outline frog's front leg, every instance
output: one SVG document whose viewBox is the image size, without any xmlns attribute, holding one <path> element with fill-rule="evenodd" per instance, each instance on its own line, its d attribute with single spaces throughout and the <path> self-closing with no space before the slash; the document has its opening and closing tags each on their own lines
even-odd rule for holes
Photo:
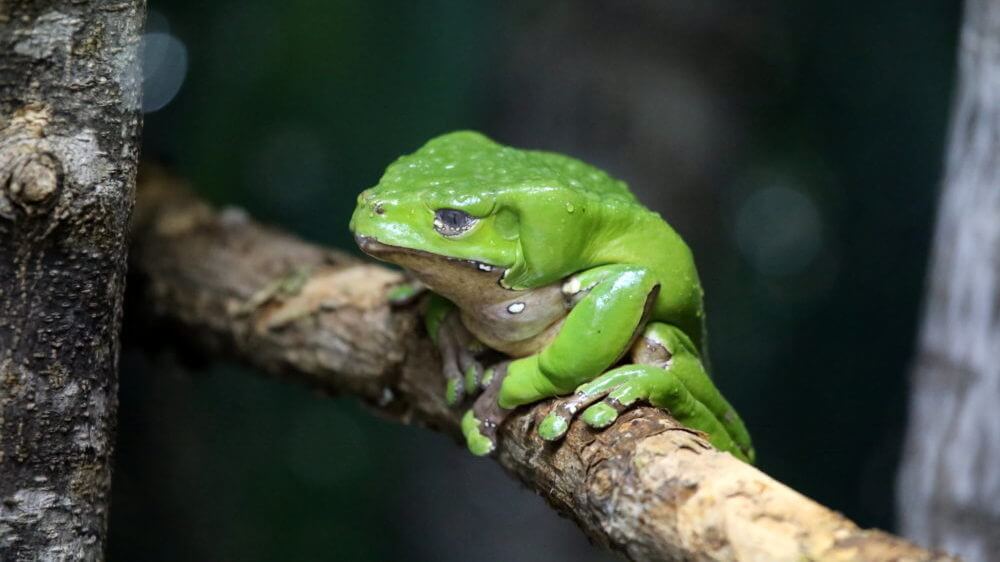
<svg viewBox="0 0 1000 562">
<path fill-rule="evenodd" d="M 555 338 L 537 354 L 512 362 L 500 392 L 499 403 L 506 408 L 511 408 L 573 391 L 581 383 L 591 380 L 620 359 L 626 353 L 638 334 L 657 296 L 659 286 L 651 272 L 641 266 L 611 265 L 592 269 L 573 276 L 564 284 L 563 293 L 575 303 Z"/>
<path fill-rule="evenodd" d="M 560 439 L 573 418 L 582 410 L 581 418 L 592 427 L 603 428 L 613 423 L 620 413 L 642 402 L 666 409 L 682 424 L 705 433 L 714 446 L 752 463 L 754 454 L 749 435 L 738 415 L 712 383 L 691 340 L 677 327 L 662 323 L 650 323 L 632 350 L 632 360 L 636 363 L 618 367 L 579 387 L 573 396 L 560 401 L 540 426 L 539 432 L 547 439 Z"/>
<path fill-rule="evenodd" d="M 476 357 L 486 349 L 462 324 L 457 308 L 451 302 L 433 293 L 429 297 L 425 317 L 425 322 L 428 332 L 440 351 L 442 363 L 442 370 L 446 380 L 445 398 L 449 405 L 454 405 L 462 401 L 467 394 L 473 394 L 478 390 L 484 369 Z"/>
<path fill-rule="evenodd" d="M 571 392 L 582 383 L 596 377 L 625 354 L 643 323 L 657 294 L 658 286 L 650 272 L 642 267 L 622 265 L 612 265 L 595 268 L 575 275 L 566 282 L 563 291 L 574 305 L 554 339 L 538 354 L 515 360 L 507 366 L 505 376 L 489 386 L 499 385 L 494 397 L 482 396 L 476 403 L 476 407 L 464 418 L 463 427 L 470 449 L 488 452 L 493 448 L 493 438 L 480 429 L 485 421 L 481 413 L 488 413 L 494 419 L 502 419 L 506 412 L 520 405 Z M 490 440 L 489 446 L 482 442 L 483 437 Z"/>
<path fill-rule="evenodd" d="M 496 435 L 499 428 L 511 411 L 501 407 L 498 402 L 498 397 L 503 382 L 506 378 L 510 361 L 504 361 L 486 370 L 482 380 L 484 391 L 476 400 L 472 408 L 464 414 L 461 424 L 461 428 L 469 449 L 474 455 L 481 456 L 492 453 L 496 445 Z"/>
</svg>

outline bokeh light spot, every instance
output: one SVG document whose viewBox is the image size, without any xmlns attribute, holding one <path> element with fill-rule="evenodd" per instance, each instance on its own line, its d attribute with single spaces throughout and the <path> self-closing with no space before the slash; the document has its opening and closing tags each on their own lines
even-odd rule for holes
<svg viewBox="0 0 1000 562">
<path fill-rule="evenodd" d="M 171 102 L 181 89 L 188 69 L 187 49 L 179 39 L 165 32 L 152 32 L 144 35 L 142 39 L 142 61 L 144 72 L 142 109 L 144 113 L 154 112 L 164 107 Z"/>
<path fill-rule="evenodd" d="M 802 191 L 782 185 L 772 185 L 755 190 L 738 208 L 735 229 L 736 243 L 742 254 L 761 275 L 777 277 L 800 273 L 813 262 L 822 246 L 822 227 L 821 220 L 815 201 Z"/>
</svg>

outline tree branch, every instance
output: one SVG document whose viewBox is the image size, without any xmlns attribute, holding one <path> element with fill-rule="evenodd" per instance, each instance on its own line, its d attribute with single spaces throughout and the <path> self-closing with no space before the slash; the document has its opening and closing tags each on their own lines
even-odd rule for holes
<svg viewBox="0 0 1000 562">
<path fill-rule="evenodd" d="M 391 309 L 386 302 L 387 289 L 403 280 L 398 273 L 339 252 L 323 249 L 255 223 L 240 209 L 213 210 L 160 171 L 151 170 L 140 183 L 132 266 L 143 280 L 142 301 L 157 314 L 181 326 L 193 344 L 212 354 L 227 354 L 270 373 L 288 377 L 328 391 L 355 394 L 385 414 L 459 435 L 459 412 L 444 405 L 444 385 L 435 351 L 422 332 L 415 309 Z M 715 451 L 696 433 L 682 427 L 658 409 L 642 408 L 627 414 L 606 431 L 594 432 L 576 422 L 563 442 L 554 446 L 541 440 L 533 430 L 550 407 L 545 403 L 517 411 L 502 429 L 497 461 L 573 520 L 595 541 L 635 560 L 772 561 L 831 560 L 955 560 L 947 556 L 928 552 L 884 532 L 859 529 L 856 525 L 727 454 Z"/>
</svg>

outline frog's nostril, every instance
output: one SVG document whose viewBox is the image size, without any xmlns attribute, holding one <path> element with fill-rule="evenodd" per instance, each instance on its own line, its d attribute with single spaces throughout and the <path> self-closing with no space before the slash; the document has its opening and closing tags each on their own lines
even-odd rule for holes
<svg viewBox="0 0 1000 562">
<path fill-rule="evenodd" d="M 362 204 L 367 203 L 371 200 L 373 194 L 371 189 L 366 189 L 359 194 L 357 201 Z"/>
<path fill-rule="evenodd" d="M 378 202 L 380 203 L 375 203 L 373 206 L 373 211 L 378 215 L 383 215 L 385 212 L 385 210 L 382 203 Z"/>
</svg>

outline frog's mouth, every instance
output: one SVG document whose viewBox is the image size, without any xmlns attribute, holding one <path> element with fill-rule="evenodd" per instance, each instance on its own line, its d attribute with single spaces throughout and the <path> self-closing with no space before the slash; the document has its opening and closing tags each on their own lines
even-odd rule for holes
<svg viewBox="0 0 1000 562">
<path fill-rule="evenodd" d="M 505 268 L 480 261 L 459 258 L 435 254 L 426 251 L 385 244 L 370 236 L 355 235 L 355 240 L 361 250 L 367 254 L 377 259 L 398 263 L 397 258 L 403 256 L 419 256 L 425 259 L 447 262 L 466 266 L 480 272 L 486 273 L 499 272 L 501 277 L 506 272 Z"/>
<path fill-rule="evenodd" d="M 501 280 L 508 269 L 479 261 L 434 254 L 426 251 L 386 244 L 371 236 L 355 235 L 356 242 L 361 250 L 374 258 L 396 264 L 406 269 L 432 290 L 460 304 L 464 301 L 477 302 L 499 298 L 509 298 L 509 289 L 502 287 Z"/>
</svg>

